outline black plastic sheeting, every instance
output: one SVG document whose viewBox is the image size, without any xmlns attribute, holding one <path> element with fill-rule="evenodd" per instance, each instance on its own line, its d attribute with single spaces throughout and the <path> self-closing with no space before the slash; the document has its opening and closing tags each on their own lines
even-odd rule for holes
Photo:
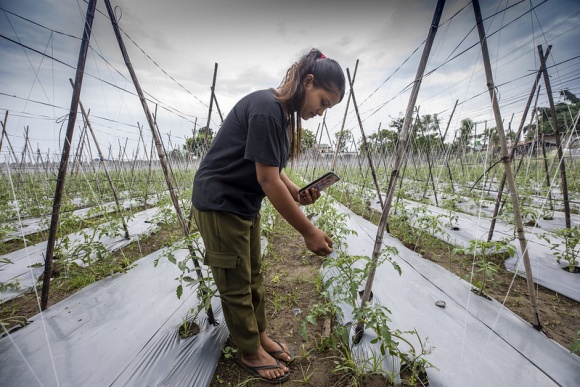
<svg viewBox="0 0 580 387">
<path fill-rule="evenodd" d="M 536 330 L 529 323 L 502 306 L 499 302 L 475 295 L 471 290 L 471 285 L 452 273 L 406 248 L 396 239 L 385 233 L 383 244 L 397 247 L 398 253 L 394 260 L 402 267 L 402 276 L 398 275 L 389 262 L 378 267 L 372 288 L 373 294 L 372 302 L 386 306 L 392 312 L 390 328 L 405 331 L 415 329 L 433 350 L 425 358 L 436 367 L 427 369 L 430 386 L 578 386 L 580 379 L 580 358 Z M 350 216 L 346 227 L 359 233 L 346 237 L 347 250 L 350 255 L 362 255 L 371 256 L 378 227 L 341 206 L 336 205 Z M 373 332 L 366 329 L 361 343 L 351 346 L 351 353 L 356 362 L 367 369 L 369 364 L 381 364 L 385 371 L 398 371 L 399 363 L 388 356 L 382 358 L 377 344 L 370 344 L 375 337 Z M 342 309 L 345 317 L 342 324 L 352 324 L 352 308 L 344 303 Z M 332 278 L 335 272 L 322 270 L 325 278 Z M 446 305 L 443 309 L 436 305 L 436 301 L 444 301 Z M 419 343 L 413 339 L 414 346 Z"/>
<path fill-rule="evenodd" d="M 0 339 L 0 378 L 2 387 L 15 387 L 41 385 L 50 386 L 207 386 L 211 381 L 224 344 L 229 334 L 226 325 L 211 326 L 202 311 L 196 321 L 200 327 L 200 333 L 192 338 L 180 339 L 178 330 L 189 310 L 199 302 L 194 289 L 186 287 L 180 300 L 176 296 L 177 278 L 180 273 L 179 269 L 165 258 L 160 259 L 158 266 L 154 268 L 154 261 L 161 255 L 159 251 L 137 261 L 138 265 L 126 273 L 95 283 L 34 317 L 31 324 Z M 222 315 L 219 299 L 214 297 L 212 307 L 217 320 L 221 320 Z M 174 254 L 178 260 L 188 255 L 188 250 L 177 250 Z"/>
</svg>

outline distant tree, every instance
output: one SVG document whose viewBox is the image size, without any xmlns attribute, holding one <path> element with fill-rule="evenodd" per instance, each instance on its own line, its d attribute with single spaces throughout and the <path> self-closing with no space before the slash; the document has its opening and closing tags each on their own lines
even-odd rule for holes
<svg viewBox="0 0 580 387">
<path fill-rule="evenodd" d="M 483 133 L 486 144 L 491 144 L 492 148 L 492 150 L 496 151 L 500 149 L 501 145 L 500 144 L 500 139 L 499 134 L 497 130 L 497 127 L 493 127 L 485 129 Z"/>
<path fill-rule="evenodd" d="M 380 129 L 377 133 L 370 134 L 367 138 L 367 143 L 372 153 L 377 153 L 382 154 L 391 153 L 395 151 L 399 136 L 398 132 L 393 130 L 384 129 Z M 364 144 L 360 143 L 359 148 L 361 152 L 365 152 Z"/>
<path fill-rule="evenodd" d="M 199 157 L 203 155 L 207 150 L 212 143 L 214 138 L 212 128 L 202 127 L 195 133 L 193 137 L 186 138 L 186 141 L 183 147 L 186 151 L 194 155 Z M 206 133 L 207 135 L 207 145 L 206 142 Z"/>
<path fill-rule="evenodd" d="M 564 98 L 564 100 L 569 102 L 573 104 L 578 104 L 580 101 L 580 99 L 576 97 L 577 96 L 568 90 L 566 89 L 560 91 L 560 95 Z"/>
<path fill-rule="evenodd" d="M 580 110 L 580 99 L 568 90 L 563 90 L 559 92 L 565 101 L 555 104 L 556 120 L 559 132 L 564 133 L 572 130 L 576 131 L 580 130 L 580 123 L 576 123 L 576 127 L 572 128 L 574 121 Z M 549 134 L 554 133 L 551 109 L 545 106 L 536 108 L 536 119 L 540 122 L 527 125 L 523 129 L 526 134 L 526 138 L 534 138 L 536 131 L 536 125 L 540 125 L 540 133 Z"/>
<path fill-rule="evenodd" d="M 413 146 L 418 149 L 426 149 L 433 148 L 435 145 L 440 143 L 440 136 L 438 131 L 439 125 L 439 120 L 436 114 L 433 115 L 427 114 L 422 116 L 414 122 L 413 129 L 415 140 Z"/>
<path fill-rule="evenodd" d="M 348 146 L 352 143 L 353 137 L 352 133 L 350 129 L 344 129 L 341 137 L 340 132 L 336 132 L 335 135 L 337 142 L 337 148 L 338 152 L 345 152 L 348 150 Z"/>
<path fill-rule="evenodd" d="M 182 161 L 186 159 L 186 151 L 178 148 L 174 148 L 169 152 L 168 157 L 171 161 Z"/>
<path fill-rule="evenodd" d="M 456 139 L 453 145 L 454 149 L 466 147 L 469 144 L 475 124 L 473 120 L 468 118 L 462 120 L 459 129 L 459 135 Z"/>
<path fill-rule="evenodd" d="M 311 130 L 302 128 L 301 141 L 301 147 L 302 151 L 303 151 L 314 148 L 316 145 L 316 139 L 315 135 Z"/>
</svg>

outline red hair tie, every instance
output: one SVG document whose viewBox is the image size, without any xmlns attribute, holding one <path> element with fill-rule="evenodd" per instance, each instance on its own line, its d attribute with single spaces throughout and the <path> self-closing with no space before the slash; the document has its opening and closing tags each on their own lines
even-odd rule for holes
<svg viewBox="0 0 580 387">
<path fill-rule="evenodd" d="M 319 58 L 319 59 L 323 59 L 328 58 L 323 54 L 321 54 Z"/>
</svg>

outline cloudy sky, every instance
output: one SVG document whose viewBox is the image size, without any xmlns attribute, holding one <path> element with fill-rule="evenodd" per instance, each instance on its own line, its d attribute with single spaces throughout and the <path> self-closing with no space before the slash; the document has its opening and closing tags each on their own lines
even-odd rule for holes
<svg viewBox="0 0 580 387">
<path fill-rule="evenodd" d="M 435 0 L 384 1 L 260 0 L 111 0 L 124 33 L 123 37 L 138 78 L 150 101 L 149 107 L 153 112 L 157 103 L 157 118 L 166 146 L 180 146 L 195 127 L 206 126 L 214 66 L 218 64 L 216 96 L 221 111 L 225 116 L 239 98 L 254 90 L 277 86 L 290 64 L 312 47 L 318 48 L 352 73 L 359 60 L 354 90 L 366 135 L 374 132 L 405 112 L 415 74 L 435 9 Z M 68 79 L 74 77 L 87 2 L 79 0 L 0 0 L 0 111 L 2 121 L 8 111 L 6 129 L 17 154 L 23 150 L 25 128 L 29 129 L 30 144 L 34 150 L 57 152 L 62 146 L 72 91 Z M 514 116 L 513 128 L 517 128 L 539 64 L 537 46 L 553 46 L 548 65 L 556 101 L 560 101 L 558 90 L 566 88 L 580 96 L 580 1 L 574 0 L 481 1 L 495 83 L 498 88 L 503 117 L 507 123 Z M 456 100 L 460 102 L 451 122 L 450 140 L 461 119 L 468 118 L 494 126 L 472 6 L 468 0 L 447 0 L 427 69 L 431 74 L 424 79 L 417 103 L 422 114 L 438 114 L 445 127 Z M 128 155 L 140 147 L 138 124 L 143 126 L 145 143 L 150 144 L 150 130 L 113 33 L 104 0 L 98 0 L 81 99 L 90 116 L 101 147 L 117 156 L 119 148 L 127 146 Z M 341 128 L 346 107 L 346 100 L 329 111 L 326 120 L 331 138 Z M 360 139 L 360 129 L 351 103 L 345 125 Z M 315 133 L 322 119 L 312 119 L 303 124 Z M 219 115 L 213 111 L 210 127 L 219 128 Z M 2 163 L 9 154 L 5 140 L 0 155 Z M 75 131 L 77 141 L 82 121 L 79 114 Z M 542 92 L 538 104 L 547 106 L 547 96 Z M 326 132 L 321 142 L 328 143 Z"/>
</svg>

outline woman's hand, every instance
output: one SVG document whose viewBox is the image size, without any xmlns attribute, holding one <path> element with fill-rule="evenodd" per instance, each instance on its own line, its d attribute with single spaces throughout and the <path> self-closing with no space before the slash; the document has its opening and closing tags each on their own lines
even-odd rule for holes
<svg viewBox="0 0 580 387">
<path fill-rule="evenodd" d="M 298 194 L 298 203 L 302 205 L 307 205 L 315 203 L 321 195 L 320 191 L 316 188 L 315 187 L 311 187 L 310 189 L 303 191 Z"/>
<path fill-rule="evenodd" d="M 333 242 L 331 238 L 325 233 L 316 227 L 309 233 L 303 235 L 305 243 L 308 249 L 317 255 L 322 256 L 326 256 L 333 251 Z"/>
</svg>

